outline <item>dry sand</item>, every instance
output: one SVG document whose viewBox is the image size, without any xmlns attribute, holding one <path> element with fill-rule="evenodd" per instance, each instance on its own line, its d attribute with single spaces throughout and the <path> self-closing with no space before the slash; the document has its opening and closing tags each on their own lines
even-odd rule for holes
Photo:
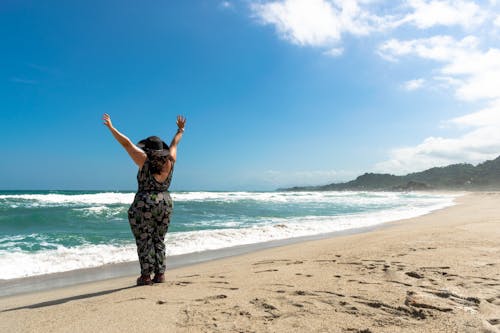
<svg viewBox="0 0 500 333">
<path fill-rule="evenodd" d="M 500 193 L 473 193 L 457 199 L 458 205 L 417 218 L 388 224 L 372 232 L 308 242 L 264 250 L 169 271 L 166 284 L 133 288 L 135 277 L 121 278 L 31 294 L 0 298 L 0 332 L 377 332 L 500 332 Z"/>
</svg>

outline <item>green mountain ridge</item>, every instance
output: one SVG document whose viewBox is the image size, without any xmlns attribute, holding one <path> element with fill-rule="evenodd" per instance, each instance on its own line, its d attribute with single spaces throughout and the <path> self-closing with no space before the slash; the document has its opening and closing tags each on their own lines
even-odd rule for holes
<svg viewBox="0 0 500 333">
<path fill-rule="evenodd" d="M 467 163 L 453 164 L 448 166 L 431 168 L 420 172 L 412 173 L 402 176 L 398 176 L 390 174 L 366 173 L 351 181 L 318 186 L 305 186 L 280 189 L 286 191 L 333 191 L 351 190 L 382 191 L 440 190 L 496 190 L 500 189 L 500 156 L 493 160 L 486 161 L 475 166 Z"/>
</svg>

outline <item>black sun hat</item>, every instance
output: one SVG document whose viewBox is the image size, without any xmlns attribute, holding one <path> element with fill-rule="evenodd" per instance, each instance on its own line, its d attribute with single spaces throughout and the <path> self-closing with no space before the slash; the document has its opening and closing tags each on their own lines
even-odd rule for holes
<svg viewBox="0 0 500 333">
<path fill-rule="evenodd" d="M 169 146 L 157 136 L 151 136 L 138 142 L 137 146 L 147 152 L 154 152 L 159 154 L 163 156 L 165 156 L 169 154 Z"/>
</svg>

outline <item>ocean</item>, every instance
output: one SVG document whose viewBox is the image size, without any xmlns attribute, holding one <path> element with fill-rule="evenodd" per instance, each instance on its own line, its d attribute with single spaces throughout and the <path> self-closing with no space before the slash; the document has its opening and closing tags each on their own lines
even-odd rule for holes
<svg viewBox="0 0 500 333">
<path fill-rule="evenodd" d="M 456 195 L 427 193 L 373 192 L 173 192 L 174 210 L 166 240 L 168 256 L 297 237 L 315 235 L 356 228 L 366 227 L 400 219 L 410 218 L 452 205 Z M 137 260 L 135 243 L 128 224 L 127 211 L 135 192 L 59 191 L 1 191 L 0 198 L 0 279 L 11 279 L 99 266 Z"/>
</svg>

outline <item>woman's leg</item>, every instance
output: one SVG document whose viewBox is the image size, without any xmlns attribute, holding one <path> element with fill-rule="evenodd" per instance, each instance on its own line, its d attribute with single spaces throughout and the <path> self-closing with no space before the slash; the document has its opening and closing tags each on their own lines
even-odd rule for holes
<svg viewBox="0 0 500 333">
<path fill-rule="evenodd" d="M 130 208 L 128 213 L 130 226 L 136 241 L 137 249 L 142 275 L 148 275 L 153 272 L 155 265 L 155 253 L 153 239 L 154 228 L 153 223 L 152 214 L 148 207 L 139 203 L 140 207 L 134 206 Z"/>
<path fill-rule="evenodd" d="M 164 241 L 166 233 L 167 233 L 170 221 L 170 214 L 165 214 L 162 220 L 157 222 L 157 224 L 153 234 L 153 239 L 155 254 L 155 266 L 154 270 L 156 274 L 163 274 L 166 269 L 166 262 L 165 243 Z"/>
</svg>

